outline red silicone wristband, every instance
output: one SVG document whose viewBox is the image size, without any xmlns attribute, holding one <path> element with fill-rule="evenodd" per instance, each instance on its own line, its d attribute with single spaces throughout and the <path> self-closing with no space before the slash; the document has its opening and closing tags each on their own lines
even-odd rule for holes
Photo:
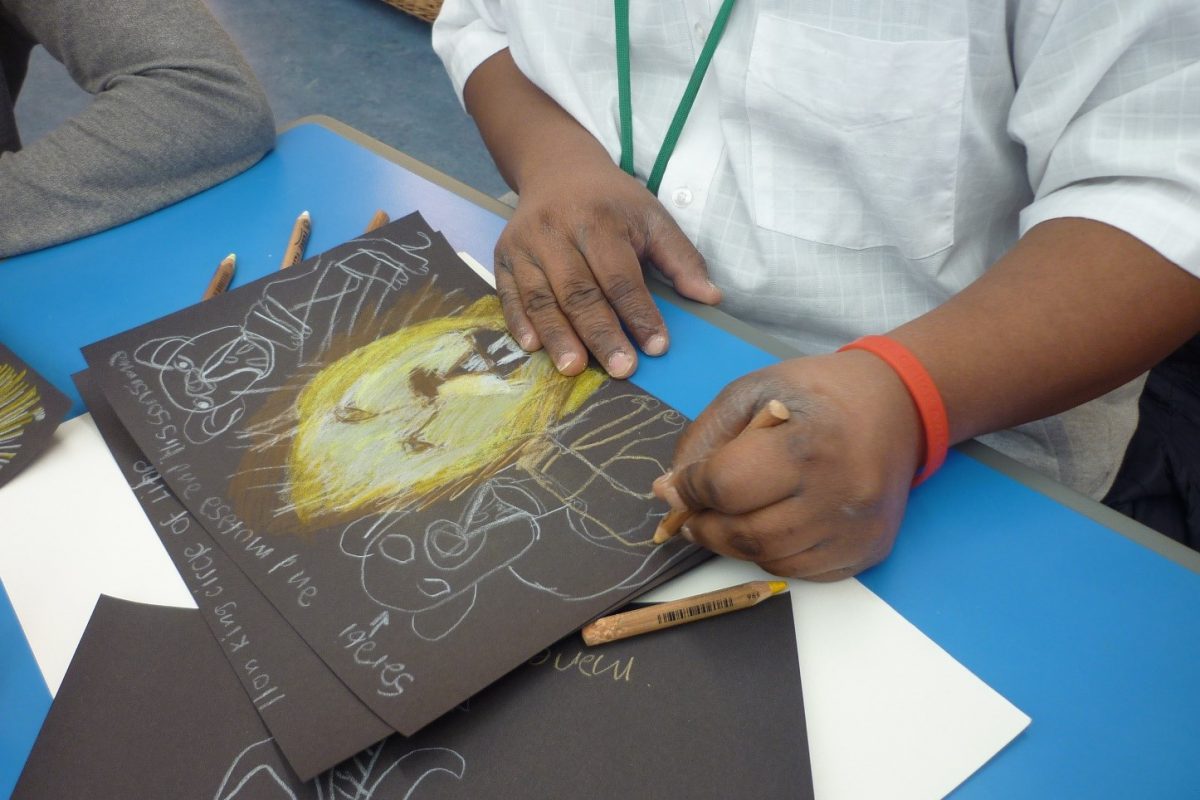
<svg viewBox="0 0 1200 800">
<path fill-rule="evenodd" d="M 946 457 L 949 444 L 949 427 L 945 405 L 932 378 L 914 354 L 901 344 L 884 336 L 872 335 L 862 337 L 839 348 L 839 352 L 850 350 L 863 350 L 878 357 L 891 367 L 905 385 L 917 408 L 924 432 L 926 448 L 925 462 L 912 483 L 914 487 L 926 480 L 940 468 Z"/>
</svg>

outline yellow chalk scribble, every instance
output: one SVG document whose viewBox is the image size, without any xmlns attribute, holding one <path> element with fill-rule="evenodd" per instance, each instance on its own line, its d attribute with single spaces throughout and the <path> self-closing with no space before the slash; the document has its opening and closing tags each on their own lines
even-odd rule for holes
<svg viewBox="0 0 1200 800">
<path fill-rule="evenodd" d="M 0 364 L 0 468 L 14 459 L 20 447 L 20 439 L 29 424 L 45 419 L 45 413 L 37 387 L 26 380 L 26 370 L 18 371 L 9 364 Z"/>
<path fill-rule="evenodd" d="M 511 463 L 544 440 L 545 431 L 575 411 L 604 383 L 604 373 L 592 368 L 574 379 L 561 376 L 544 353 L 525 354 L 507 334 L 497 298 L 489 295 L 456 314 L 416 323 L 354 350 L 320 370 L 298 395 L 295 405 L 295 429 L 287 459 L 289 505 L 301 520 L 367 508 L 398 509 L 416 503 L 426 504 Z"/>
</svg>

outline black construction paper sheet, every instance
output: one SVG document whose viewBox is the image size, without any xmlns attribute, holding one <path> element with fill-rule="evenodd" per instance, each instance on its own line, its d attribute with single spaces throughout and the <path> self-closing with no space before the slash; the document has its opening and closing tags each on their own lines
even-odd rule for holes
<svg viewBox="0 0 1200 800">
<path fill-rule="evenodd" d="M 101 596 L 85 631 L 13 793 L 13 799 L 76 800 L 116 800 L 120 798 L 198 800 L 216 797 L 225 771 L 243 749 L 270 738 L 196 610 L 152 606 Z M 277 778 L 287 787 L 299 782 L 274 749 L 260 779 L 246 782 L 244 798 L 270 798 L 271 793 L 255 790 Z"/>
<path fill-rule="evenodd" d="M 85 372 L 73 377 L 98 429 L 123 474 L 192 595 L 212 633 L 246 693 L 290 766 L 301 779 L 311 778 L 392 734 L 393 730 L 377 717 L 332 673 L 167 488 L 160 475 L 132 441 Z"/>
<path fill-rule="evenodd" d="M 389 726 L 410 735 L 589 619 L 707 556 L 679 539 L 657 547 L 650 540 L 666 506 L 651 496 L 650 483 L 668 467 L 683 416 L 627 383 L 609 380 L 595 367 L 573 380 L 558 375 L 545 353 L 525 354 L 506 333 L 495 295 L 418 216 L 414 214 L 310 261 L 84 349 L 93 376 L 121 421 L 179 499 L 339 678 Z"/>
<path fill-rule="evenodd" d="M 70 400 L 22 360 L 12 351 L 0 342 L 0 488 L 8 482 L 30 463 L 46 446 L 70 407 Z"/>
<path fill-rule="evenodd" d="M 785 798 L 801 800 L 813 794 L 790 596 L 771 597 L 754 608 L 593 648 L 588 647 L 574 634 L 530 659 L 525 665 L 417 735 L 409 744 L 443 745 L 467 755 L 471 767 L 455 788 L 432 796 L 452 798 Z"/>
<path fill-rule="evenodd" d="M 14 794 L 14 800 L 166 798 L 233 800 L 477 800 L 481 798 L 690 798 L 694 800 L 741 798 L 812 798 L 812 789 L 790 603 L 784 595 L 747 610 L 596 648 L 586 648 L 576 635 L 561 641 L 413 738 L 394 736 L 304 784 L 289 768 L 241 690 L 196 610 L 162 608 L 101 597 Z"/>
</svg>

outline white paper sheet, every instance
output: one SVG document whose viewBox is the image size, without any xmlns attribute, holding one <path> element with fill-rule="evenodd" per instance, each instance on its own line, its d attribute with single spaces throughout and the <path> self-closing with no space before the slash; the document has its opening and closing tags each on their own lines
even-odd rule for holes
<svg viewBox="0 0 1200 800">
<path fill-rule="evenodd" d="M 830 585 L 790 581 L 816 795 L 823 800 L 875 798 L 942 798 L 1027 727 L 1030 719 L 954 660 L 855 579 Z M 163 605 L 193 606 L 192 600 L 88 416 L 61 425 L 53 446 L 0 493 L 0 574 L 51 691 L 56 692 L 100 593 Z M 656 590 L 647 599 L 672 599 L 764 577 L 757 566 L 718 558 Z"/>
<path fill-rule="evenodd" d="M 0 575 L 51 693 L 56 693 L 100 593 L 141 602 L 194 608 L 194 602 L 112 458 L 88 414 L 63 423 L 56 432 L 52 445 L 0 492 Z"/>
<path fill-rule="evenodd" d="M 824 800 L 856 800 L 878 798 L 923 800 L 944 797 L 1004 747 L 1031 722 L 1027 716 L 966 669 L 856 579 L 827 584 L 789 580 L 816 798 Z M 753 580 L 776 579 L 752 564 L 718 557 L 643 597 L 653 601 L 671 600 Z"/>
</svg>

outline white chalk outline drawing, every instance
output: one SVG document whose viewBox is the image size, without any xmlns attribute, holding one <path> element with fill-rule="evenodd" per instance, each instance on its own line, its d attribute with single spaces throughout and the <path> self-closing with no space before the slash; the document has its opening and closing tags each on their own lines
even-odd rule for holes
<svg viewBox="0 0 1200 800">
<path fill-rule="evenodd" d="M 579 412 L 542 430 L 516 433 L 512 455 L 497 459 L 494 467 L 438 494 L 448 498 L 466 497 L 466 506 L 457 519 L 428 519 L 436 513 L 408 501 L 379 504 L 350 522 L 341 519 L 340 551 L 360 561 L 360 582 L 364 596 L 386 611 L 408 612 L 413 633 L 428 642 L 443 640 L 473 611 L 484 580 L 503 570 L 523 586 L 569 601 L 591 600 L 647 582 L 690 554 L 691 547 L 655 547 L 649 539 L 658 513 L 648 485 L 669 466 L 654 454 L 663 439 L 683 430 L 684 417 L 647 395 L 631 394 L 587 402 Z M 184 435 L 195 444 L 205 443 L 234 427 L 244 417 L 246 396 L 281 392 L 291 378 L 327 366 L 319 363 L 338 334 L 352 335 L 361 321 L 378 321 L 387 300 L 414 277 L 429 275 L 432 237 L 420 232 L 420 244 L 398 244 L 386 239 L 360 239 L 351 254 L 319 259 L 306 271 L 268 282 L 239 325 L 223 326 L 196 334 L 167 336 L 142 343 L 134 352 L 135 362 L 154 368 L 168 402 L 188 415 Z M 559 586 L 562 560 L 520 558 L 535 546 L 586 559 L 587 544 L 629 557 L 621 577 L 585 583 L 576 570 L 576 586 Z M 500 327 L 494 339 L 455 369 L 474 375 L 491 372 L 500 380 L 529 357 Z M 294 409 L 262 422 L 243 421 L 233 444 L 259 453 L 291 440 L 296 431 Z M 274 518 L 294 512 L 277 482 L 270 474 L 278 464 L 236 472 L 234 478 L 260 473 L 245 490 L 267 490 L 275 493 Z M 411 587 L 389 579 L 384 587 L 370 576 L 389 568 L 393 578 L 409 563 L 429 566 Z M 304 301 L 286 306 L 271 291 L 297 280 L 314 284 Z M 437 295 L 448 308 L 455 293 L 438 293 L 435 274 L 408 310 L 409 316 Z M 644 513 L 616 531 L 609 509 L 624 503 Z M 295 352 L 296 368 L 270 382 L 279 349 Z M 624 485 L 610 468 L 618 461 L 645 480 L 637 487 Z"/>
<path fill-rule="evenodd" d="M 238 800 L 244 790 L 259 775 L 267 776 L 262 779 L 270 781 L 278 791 L 276 795 L 277 800 L 298 800 L 292 789 L 270 764 L 254 760 L 262 749 L 267 749 L 267 756 L 274 755 L 273 738 L 267 738 L 249 745 L 238 754 L 230 765 L 215 795 L 213 800 Z M 261 794 L 262 786 L 261 781 L 252 786 L 250 794 L 246 795 L 246 800 L 269 800 Z M 243 760 L 255 762 L 247 768 L 238 769 Z"/>
<path fill-rule="evenodd" d="M 465 774 L 467 765 L 466 759 L 458 752 L 449 748 L 433 747 L 412 750 L 384 765 L 387 742 L 380 742 L 314 779 L 319 800 L 414 800 L 421 784 L 432 775 L 441 772 L 461 781 Z M 387 793 L 376 796 L 382 784 L 394 775 L 405 775 L 407 783 L 389 782 L 385 787 Z"/>
<path fill-rule="evenodd" d="M 432 239 L 421 231 L 419 244 L 399 244 L 383 238 L 358 240 L 358 248 L 334 261 L 320 256 L 309 269 L 293 268 L 285 276 L 266 285 L 239 325 L 222 326 L 190 336 L 172 335 L 150 340 L 137 347 L 132 358 L 140 365 L 154 369 L 168 403 L 185 414 L 184 436 L 195 445 L 207 442 L 227 431 L 245 415 L 245 395 L 271 392 L 275 388 L 262 385 L 276 370 L 277 350 L 294 351 L 301 364 L 325 349 L 337 333 L 352 330 L 365 309 L 377 315 L 389 295 L 407 285 L 411 277 L 428 275 L 429 260 L 420 253 L 432 247 Z M 317 273 L 311 293 L 303 301 L 287 305 L 272 296 L 272 289 L 298 281 L 309 281 Z M 318 342 L 312 340 L 317 329 L 325 331 Z"/>
<path fill-rule="evenodd" d="M 464 777 L 467 763 L 461 754 L 448 748 L 434 747 L 415 749 L 391 760 L 384 758 L 387 745 L 386 740 L 372 746 L 314 779 L 313 784 L 318 800 L 415 800 L 418 787 L 430 776 L 440 772 L 460 780 Z M 269 762 L 278 760 L 273 738 L 266 738 L 244 748 L 235 758 L 226 772 L 213 800 L 299 800 L 295 792 Z M 376 797 L 382 786 L 386 793 Z M 260 776 L 264 776 L 259 782 L 251 783 Z M 263 790 L 271 792 L 270 796 L 264 795 Z M 264 786 L 262 779 L 271 782 Z"/>
<path fill-rule="evenodd" d="M 638 449 L 677 432 L 684 424 L 683 416 L 647 395 L 622 395 L 589 405 L 581 413 L 548 431 L 534 455 L 522 458 L 475 488 L 457 520 L 441 518 L 413 526 L 420 515 L 409 508 L 385 512 L 354 520 L 342 530 L 340 551 L 360 561 L 360 585 L 365 595 L 382 608 L 410 614 L 413 634 L 431 643 L 448 637 L 469 615 L 478 601 L 481 584 L 502 570 L 527 587 L 569 601 L 586 601 L 645 583 L 691 553 L 689 548 L 663 550 L 647 538 L 659 514 L 649 503 L 648 485 L 641 490 L 621 483 L 604 469 L 619 461 L 646 461 L 646 474 L 660 475 L 667 466 Z M 630 555 L 629 573 L 614 583 L 583 588 L 555 586 L 520 563 L 522 557 L 540 543 L 553 541 L 558 547 L 583 544 Z M 604 501 L 645 508 L 644 516 L 618 531 L 589 509 L 586 490 L 600 483 Z M 555 464 L 569 460 L 585 466 L 586 479 L 570 489 L 553 477 Z M 614 405 L 629 406 L 608 422 L 592 427 L 588 419 Z M 606 448 L 606 457 L 598 461 L 592 458 L 594 448 Z M 406 581 L 403 573 L 416 569 L 418 579 Z M 639 534 L 647 537 L 643 542 L 631 538 Z"/>
</svg>

